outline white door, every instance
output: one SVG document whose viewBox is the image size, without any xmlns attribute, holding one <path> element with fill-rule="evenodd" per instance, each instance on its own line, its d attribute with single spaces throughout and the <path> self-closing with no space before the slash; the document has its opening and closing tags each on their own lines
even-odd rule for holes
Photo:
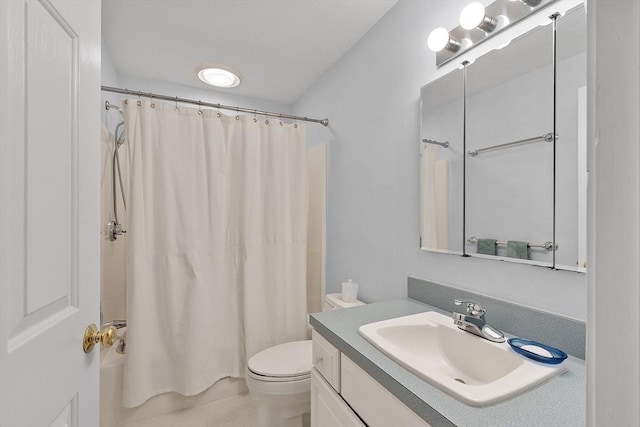
<svg viewBox="0 0 640 427">
<path fill-rule="evenodd" d="M 100 0 L 0 0 L 0 426 L 5 427 L 74 426 L 89 427 L 98 425 L 99 350 L 85 355 L 82 348 L 83 333 L 88 323 L 99 323 L 99 194 Z"/>
</svg>

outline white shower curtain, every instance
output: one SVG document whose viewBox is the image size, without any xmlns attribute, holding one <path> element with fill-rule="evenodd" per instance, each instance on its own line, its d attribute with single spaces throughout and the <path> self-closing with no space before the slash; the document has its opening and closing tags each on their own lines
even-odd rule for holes
<svg viewBox="0 0 640 427">
<path fill-rule="evenodd" d="M 305 128 L 300 125 L 281 124 L 279 120 L 257 121 L 251 116 L 232 117 L 214 111 L 183 107 L 177 110 L 171 104 L 129 101 L 125 106 L 130 165 L 127 296 L 128 341 L 124 383 L 124 407 L 136 407 L 158 393 L 173 391 L 185 395 L 198 394 L 223 377 L 243 377 L 247 359 L 260 350 L 282 342 L 304 339 L 306 335 L 306 253 L 307 207 Z"/>
</svg>

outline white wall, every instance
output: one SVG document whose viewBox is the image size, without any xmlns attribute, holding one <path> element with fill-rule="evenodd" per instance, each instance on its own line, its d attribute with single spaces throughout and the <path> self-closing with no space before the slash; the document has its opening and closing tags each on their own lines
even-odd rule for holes
<svg viewBox="0 0 640 427">
<path fill-rule="evenodd" d="M 458 14 L 466 2 L 457 0 L 401 0 L 294 105 L 296 114 L 330 118 L 330 127 L 309 126 L 308 136 L 310 143 L 329 142 L 327 240 L 327 290 L 336 292 L 344 279 L 351 278 L 360 283 L 360 297 L 369 302 L 406 296 L 406 277 L 412 275 L 441 282 L 581 320 L 586 320 L 586 279 L 584 274 L 548 270 L 544 268 L 419 251 L 419 107 L 420 87 L 450 70 L 453 66 L 436 69 L 435 55 L 426 48 L 428 33 L 437 26 L 456 27 Z M 495 42 L 490 41 L 477 49 L 487 49 L 505 41 L 497 36 Z M 522 27 L 524 23 L 515 26 L 513 32 Z"/>
<path fill-rule="evenodd" d="M 292 106 L 286 103 L 235 95 L 232 91 L 216 90 L 198 81 L 194 73 L 194 86 L 187 86 L 161 81 L 141 78 L 122 73 L 116 69 L 111 58 L 111 53 L 103 38 L 102 49 L 102 85 L 129 89 L 136 91 L 149 92 L 197 100 L 205 102 L 248 108 L 280 113 L 291 114 Z M 105 116 L 104 103 L 107 99 L 110 103 L 120 106 L 120 101 L 127 96 L 103 91 L 101 108 L 103 121 L 109 120 L 109 129 L 113 131 L 112 123 L 117 120 L 117 113 L 110 111 L 109 116 Z M 226 110 L 221 110 L 223 114 L 234 115 L 234 111 Z M 258 116 L 258 120 L 265 118 Z M 193 108 L 198 108 L 194 104 Z"/>
<path fill-rule="evenodd" d="M 110 86 L 119 87 L 119 75 L 113 64 L 108 47 L 102 39 L 101 58 L 101 84 L 105 86 Z M 102 92 L 100 109 L 102 121 L 112 133 L 115 131 L 115 127 L 120 120 L 120 116 L 116 111 L 112 110 L 107 111 L 105 108 L 105 101 L 108 101 L 113 104 L 119 105 L 119 96 L 115 94 L 107 92 Z"/>
<path fill-rule="evenodd" d="M 636 0 L 601 1 L 588 0 L 588 44 L 589 200 L 588 204 L 589 314 L 587 328 L 587 421 L 589 426 L 640 426 L 640 298 L 640 146 L 640 80 L 638 72 L 640 65 L 640 3 Z"/>
</svg>

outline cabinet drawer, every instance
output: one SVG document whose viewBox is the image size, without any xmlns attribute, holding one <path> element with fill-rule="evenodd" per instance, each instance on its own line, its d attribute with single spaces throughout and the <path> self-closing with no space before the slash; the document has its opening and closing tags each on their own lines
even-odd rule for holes
<svg viewBox="0 0 640 427">
<path fill-rule="evenodd" d="M 341 394 L 344 399 L 365 423 L 371 427 L 395 426 L 412 427 L 429 427 L 429 425 L 368 374 L 342 353 L 341 358 Z"/>
<path fill-rule="evenodd" d="M 312 334 L 312 343 L 313 365 L 322 375 L 333 388 L 339 393 L 340 391 L 340 351 L 336 348 L 317 332 L 313 329 Z"/>
<path fill-rule="evenodd" d="M 316 369 L 312 369 L 311 374 L 311 427 L 326 427 L 330 426 L 337 427 L 366 427 L 353 411 L 318 372 Z"/>
</svg>

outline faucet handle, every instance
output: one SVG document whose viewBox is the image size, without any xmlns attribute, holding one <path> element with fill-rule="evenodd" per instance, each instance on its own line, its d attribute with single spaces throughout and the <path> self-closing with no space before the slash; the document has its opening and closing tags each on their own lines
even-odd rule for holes
<svg viewBox="0 0 640 427">
<path fill-rule="evenodd" d="M 479 303 L 473 301 L 454 299 L 454 304 L 459 305 L 466 304 L 466 312 L 472 316 L 481 317 L 487 312 Z"/>
</svg>

